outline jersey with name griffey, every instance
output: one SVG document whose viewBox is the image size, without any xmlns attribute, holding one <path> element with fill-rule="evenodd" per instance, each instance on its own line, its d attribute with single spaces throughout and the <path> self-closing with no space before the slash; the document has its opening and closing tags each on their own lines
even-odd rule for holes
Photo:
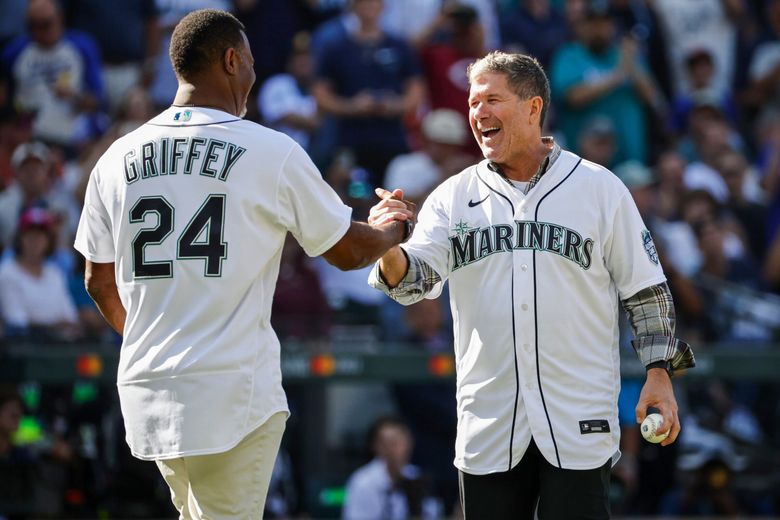
<svg viewBox="0 0 780 520">
<path fill-rule="evenodd" d="M 171 107 L 137 130 L 117 140 L 99 160 L 90 177 L 75 246 L 90 262 L 114 263 L 118 291 L 127 313 L 117 376 L 118 389 L 129 444 L 134 455 L 144 459 L 161 459 L 221 452 L 231 448 L 274 413 L 288 410 L 282 387 L 278 341 L 270 325 L 271 306 L 285 236 L 289 231 L 311 257 L 327 251 L 345 234 L 351 223 L 351 211 L 325 182 L 303 149 L 287 136 L 216 109 Z"/>
<path fill-rule="evenodd" d="M 454 465 L 467 473 L 480 474 L 507 471 L 520 461 L 532 438 L 551 465 L 568 469 L 592 469 L 620 456 L 617 399 L 620 388 L 618 337 L 619 301 L 665 280 L 654 246 L 626 186 L 608 170 L 564 150 L 528 195 L 483 162 L 445 181 L 427 199 L 420 212 L 418 224 L 404 250 L 430 265 L 449 285 L 455 342 L 458 424 Z M 437 297 L 441 287 L 437 287 L 428 297 Z"/>
</svg>

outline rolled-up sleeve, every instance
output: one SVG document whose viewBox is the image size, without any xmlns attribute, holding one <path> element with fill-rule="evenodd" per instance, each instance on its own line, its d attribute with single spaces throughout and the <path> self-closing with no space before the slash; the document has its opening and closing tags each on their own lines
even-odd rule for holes
<svg viewBox="0 0 780 520">
<path fill-rule="evenodd" d="M 673 370 L 695 367 L 695 359 L 690 345 L 683 341 L 674 337 L 675 331 L 675 312 L 673 300 L 667 284 L 663 283 L 645 288 L 622 302 L 634 332 L 635 338 L 631 343 L 644 366 L 660 361 L 669 361 Z"/>
<path fill-rule="evenodd" d="M 390 289 L 381 274 L 378 261 L 370 272 L 368 280 L 369 285 L 383 292 L 402 305 L 410 305 L 421 300 L 430 294 L 438 295 L 440 291 L 441 278 L 432 267 L 420 259 L 404 251 L 410 264 L 405 276 L 396 287 Z"/>
</svg>

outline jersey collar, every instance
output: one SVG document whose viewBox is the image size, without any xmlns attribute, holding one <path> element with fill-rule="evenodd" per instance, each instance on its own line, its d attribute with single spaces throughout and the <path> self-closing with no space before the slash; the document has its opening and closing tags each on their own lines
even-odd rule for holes
<svg viewBox="0 0 780 520">
<path fill-rule="evenodd" d="M 541 164 L 537 173 L 532 176 L 527 185 L 524 192 L 527 195 L 530 191 L 549 170 L 557 160 L 561 153 L 561 146 L 556 142 L 552 136 L 546 136 L 541 138 L 545 144 L 552 143 L 552 148 L 550 152 Z M 492 162 L 488 162 L 487 165 L 488 169 L 500 175 L 501 178 L 508 183 L 511 183 L 501 170 L 500 166 Z"/>
<path fill-rule="evenodd" d="M 172 126 L 176 127 L 189 126 L 195 126 L 233 122 L 242 120 L 239 117 L 219 109 L 196 106 L 171 106 L 151 120 L 149 124 L 160 126 Z"/>
</svg>

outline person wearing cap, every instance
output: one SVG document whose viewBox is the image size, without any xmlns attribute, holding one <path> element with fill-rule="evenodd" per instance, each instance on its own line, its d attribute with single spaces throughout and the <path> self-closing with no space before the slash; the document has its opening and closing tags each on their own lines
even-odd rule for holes
<svg viewBox="0 0 780 520">
<path fill-rule="evenodd" d="M 0 313 L 7 327 L 8 335 L 44 337 L 50 339 L 74 339 L 79 333 L 77 312 L 67 287 L 66 279 L 60 270 L 46 260 L 53 252 L 56 242 L 55 221 L 51 213 L 42 208 L 35 207 L 25 210 L 20 217 L 14 240 L 14 258 L 0 265 Z"/>
<path fill-rule="evenodd" d="M 46 200 L 50 190 L 50 170 L 51 164 L 49 148 L 39 142 L 26 142 L 15 148 L 12 154 L 10 163 L 15 176 L 14 181 L 9 187 L 0 194 L 0 244 L 4 247 L 10 247 L 17 228 L 20 214 L 24 208 L 34 206 L 46 206 Z"/>
<path fill-rule="evenodd" d="M 397 156 L 389 164 L 385 174 L 385 184 L 403 189 L 407 199 L 420 203 L 434 187 L 450 176 L 460 171 L 473 161 L 472 157 L 461 151 L 468 138 L 466 119 L 459 113 L 450 109 L 443 108 L 432 111 L 425 116 L 422 122 L 423 145 L 421 150 Z"/>
<path fill-rule="evenodd" d="M 599 113 L 608 117 L 618 131 L 616 163 L 629 159 L 647 160 L 647 135 L 645 105 L 653 107 L 657 104 L 658 94 L 638 50 L 637 42 L 628 36 L 619 42 L 615 42 L 616 28 L 610 14 L 608 1 L 592 1 L 587 5 L 578 35 L 578 40 L 567 44 L 560 48 L 553 58 L 550 71 L 550 77 L 553 99 L 558 109 L 557 120 L 567 142 L 574 146 L 577 153 L 577 137 L 588 120 Z"/>
</svg>

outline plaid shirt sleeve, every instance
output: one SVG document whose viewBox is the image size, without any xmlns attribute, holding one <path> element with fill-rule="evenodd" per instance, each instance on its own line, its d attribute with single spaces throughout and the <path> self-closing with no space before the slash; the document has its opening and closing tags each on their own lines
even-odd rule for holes
<svg viewBox="0 0 780 520">
<path fill-rule="evenodd" d="M 688 368 L 695 366 L 695 359 L 690 345 L 674 337 L 675 327 L 675 311 L 672 297 L 666 282 L 646 288 L 622 302 L 634 332 L 635 338 L 631 343 L 644 366 L 660 361 L 671 361 L 672 371 Z"/>
<path fill-rule="evenodd" d="M 386 283 L 379 270 L 379 262 L 376 263 L 369 276 L 368 282 L 370 286 L 380 290 L 399 303 L 406 305 L 410 305 L 421 300 L 434 289 L 437 283 L 441 282 L 441 277 L 425 262 L 411 255 L 402 249 L 409 262 L 407 274 L 396 287 L 390 288 Z"/>
</svg>

